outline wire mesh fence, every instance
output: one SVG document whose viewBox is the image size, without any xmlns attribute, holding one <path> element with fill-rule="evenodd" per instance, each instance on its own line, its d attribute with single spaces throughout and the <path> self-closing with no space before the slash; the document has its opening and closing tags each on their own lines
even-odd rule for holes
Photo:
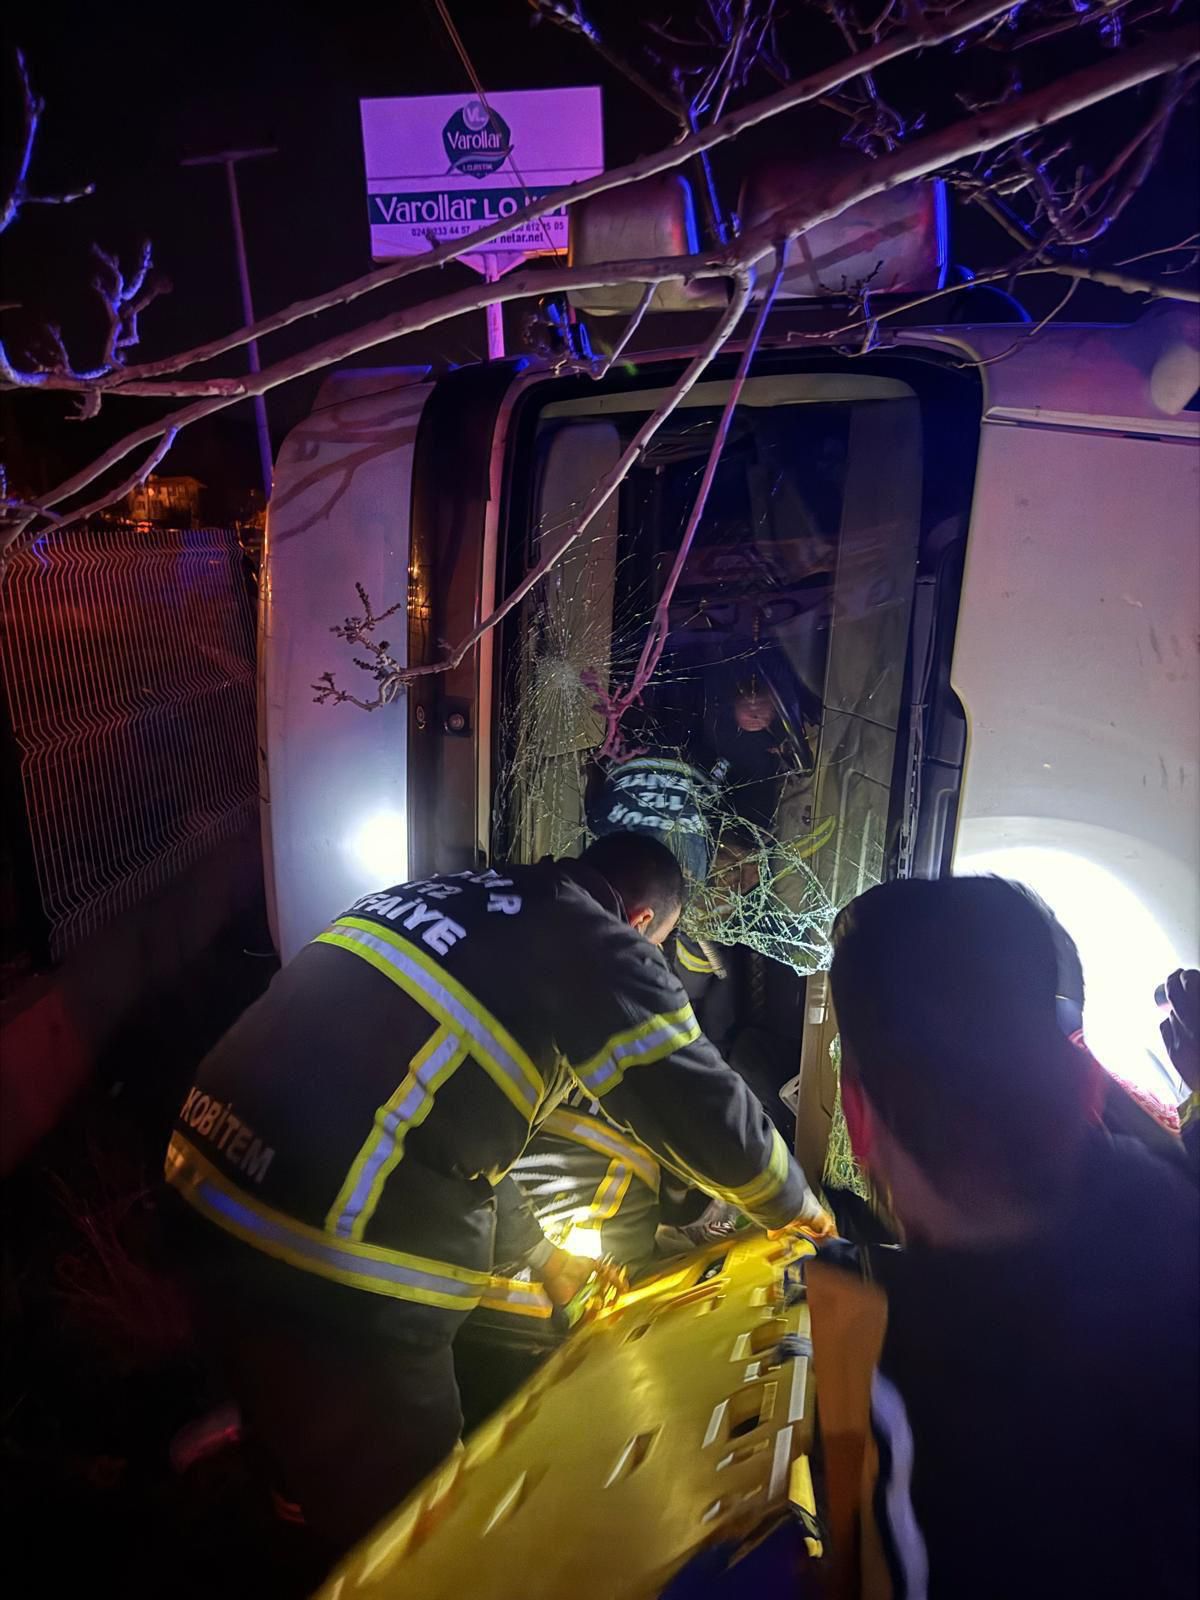
<svg viewBox="0 0 1200 1600">
<path fill-rule="evenodd" d="M 161 887 L 215 845 L 252 822 L 257 802 L 253 612 L 237 533 L 223 528 L 151 529 L 104 525 L 50 532 L 12 557 L 3 575 L 4 624 L 0 660 L 27 824 L 27 844 L 52 956 L 58 959 L 89 934 Z"/>
</svg>

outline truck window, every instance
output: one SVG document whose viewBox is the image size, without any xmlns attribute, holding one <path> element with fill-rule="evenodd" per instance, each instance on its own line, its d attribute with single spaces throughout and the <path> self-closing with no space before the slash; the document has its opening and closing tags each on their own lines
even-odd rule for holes
<svg viewBox="0 0 1200 1600">
<path fill-rule="evenodd" d="M 704 814 L 710 847 L 684 921 L 690 931 L 716 943 L 774 957 L 800 974 L 824 965 L 829 925 L 836 908 L 883 875 L 921 517 L 923 469 L 920 408 L 907 384 L 875 375 L 811 373 L 753 378 L 736 415 L 700 526 L 673 598 L 667 651 L 641 702 L 622 719 L 620 755 L 676 763 L 706 780 Z M 606 511 L 528 601 L 504 665 L 498 832 L 516 859 L 577 852 L 588 836 L 590 800 L 615 763 L 598 759 L 606 737 L 605 694 L 630 679 L 687 521 L 728 386 L 702 383 L 659 432 Z M 524 555 L 527 567 L 580 509 L 655 403 L 646 389 L 546 404 L 537 421 Z"/>
</svg>

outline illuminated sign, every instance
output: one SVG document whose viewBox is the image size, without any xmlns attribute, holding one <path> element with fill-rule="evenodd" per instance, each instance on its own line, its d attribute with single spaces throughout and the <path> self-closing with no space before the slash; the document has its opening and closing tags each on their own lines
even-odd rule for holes
<svg viewBox="0 0 1200 1600">
<path fill-rule="evenodd" d="M 428 251 L 433 244 L 460 238 L 512 214 L 552 190 L 579 181 L 604 169 L 600 89 L 589 87 L 490 94 L 486 105 L 475 96 L 437 96 L 362 100 L 361 108 L 372 255 L 376 261 Z M 563 209 L 500 236 L 487 247 L 505 269 L 530 255 L 567 250 L 567 213 Z M 482 271 L 482 262 L 465 259 Z"/>
</svg>

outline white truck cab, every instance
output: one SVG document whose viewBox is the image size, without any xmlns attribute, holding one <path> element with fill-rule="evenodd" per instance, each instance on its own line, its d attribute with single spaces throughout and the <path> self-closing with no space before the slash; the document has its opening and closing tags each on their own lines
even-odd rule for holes
<svg viewBox="0 0 1200 1600">
<path fill-rule="evenodd" d="M 766 650 L 785 680 L 778 707 L 804 704 L 812 770 L 780 800 L 776 831 L 814 840 L 810 862 L 833 906 L 885 875 L 995 870 L 1042 893 L 1079 944 L 1087 978 L 1086 1035 L 1105 1065 L 1167 1100 L 1178 1088 L 1158 1043 L 1153 990 L 1175 966 L 1196 964 L 1200 945 L 1200 323 L 1194 306 L 1158 306 L 1127 326 L 908 326 L 869 352 L 850 354 L 803 331 L 786 305 L 769 320 L 671 615 L 670 671 L 676 680 L 758 670 L 752 657 Z M 382 630 L 400 660 L 431 662 L 466 634 L 538 559 L 542 541 L 576 512 L 688 357 L 699 313 L 683 308 L 672 349 L 640 353 L 599 380 L 523 359 L 460 369 L 437 379 L 415 368 L 334 372 L 280 451 L 269 514 L 261 606 L 261 730 L 264 844 L 274 937 L 285 960 L 362 892 L 426 872 L 574 849 L 584 832 L 585 766 L 601 735 L 593 687 L 626 677 L 682 528 L 737 352 L 715 362 L 557 573 L 456 670 L 423 678 L 378 711 L 314 703 L 314 686 L 325 671 L 369 698 L 372 686 L 330 627 L 359 608 L 356 583 L 378 608 L 400 606 Z M 819 983 L 807 997 L 808 1024 L 824 1022 Z"/>
</svg>

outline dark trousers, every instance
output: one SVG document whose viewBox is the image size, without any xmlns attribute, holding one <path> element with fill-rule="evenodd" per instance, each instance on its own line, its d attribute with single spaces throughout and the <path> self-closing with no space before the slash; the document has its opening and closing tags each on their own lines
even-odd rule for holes
<svg viewBox="0 0 1200 1600">
<path fill-rule="evenodd" d="M 298 1504 L 312 1540 L 330 1561 L 347 1552 L 398 1506 L 408 1493 L 454 1449 L 463 1425 L 450 1336 L 413 1334 L 306 1315 L 250 1293 L 212 1293 L 212 1282 L 194 1284 L 193 1305 L 196 1331 L 201 1350 L 241 1409 L 247 1438 L 269 1466 L 277 1493 Z"/>
</svg>

